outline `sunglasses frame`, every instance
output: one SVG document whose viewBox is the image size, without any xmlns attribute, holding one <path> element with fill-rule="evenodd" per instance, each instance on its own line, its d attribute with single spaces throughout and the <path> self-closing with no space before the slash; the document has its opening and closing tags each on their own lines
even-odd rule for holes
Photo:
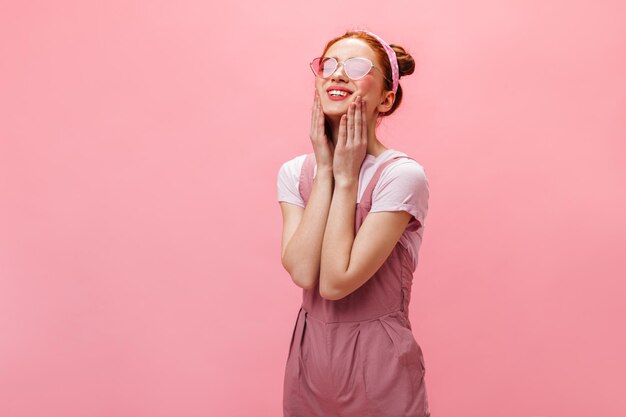
<svg viewBox="0 0 626 417">
<path fill-rule="evenodd" d="M 370 69 L 362 76 L 358 78 L 353 78 L 348 75 L 344 67 L 344 72 L 350 79 L 355 81 L 361 79 L 366 76 L 370 72 L 372 68 L 379 70 L 383 76 L 383 78 L 387 80 L 384 74 L 384 71 L 373 64 L 368 58 L 362 57 L 355 57 L 349 58 L 341 62 L 333 57 L 316 57 L 311 61 L 309 65 L 315 76 L 319 78 L 326 79 L 333 75 L 337 70 L 340 64 L 343 65 L 348 61 L 355 59 L 365 60 L 371 65 Z M 324 58 L 334 61 L 336 65 L 332 72 L 326 77 L 320 76 L 314 68 L 313 63 L 318 59 L 322 59 Z"/>
</svg>

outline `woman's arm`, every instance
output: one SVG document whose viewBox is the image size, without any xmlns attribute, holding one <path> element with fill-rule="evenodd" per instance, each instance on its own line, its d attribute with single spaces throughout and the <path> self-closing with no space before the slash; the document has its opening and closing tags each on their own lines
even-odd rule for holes
<svg viewBox="0 0 626 417">
<path fill-rule="evenodd" d="M 366 104 L 358 95 L 354 102 L 350 103 L 347 115 L 342 115 L 339 127 L 338 138 L 333 159 L 333 174 L 335 181 L 333 196 L 324 233 L 321 257 L 319 291 L 322 297 L 331 300 L 338 300 L 353 292 L 371 278 L 387 259 L 406 227 L 412 215 L 405 211 L 394 211 L 369 214 L 359 228 L 356 238 L 354 233 L 355 223 L 355 216 L 359 174 L 366 152 L 368 140 L 366 113 Z"/>
<path fill-rule="evenodd" d="M 365 283 L 382 265 L 388 257 L 404 231 L 413 215 L 405 211 L 396 211 L 369 213 L 360 227 L 356 239 L 354 233 L 357 187 L 357 182 L 337 182 L 335 186 L 323 240 L 321 257 L 319 290 L 322 297 L 331 300 L 338 300 L 353 292 Z"/>
<path fill-rule="evenodd" d="M 310 289 L 315 287 L 320 271 L 321 247 L 333 192 L 333 185 L 334 181 L 332 169 L 318 167 L 313 183 L 311 193 L 305 208 L 282 202 L 280 203 L 283 216 L 283 228 L 281 262 L 283 266 L 289 273 L 294 283 L 301 288 Z"/>
</svg>

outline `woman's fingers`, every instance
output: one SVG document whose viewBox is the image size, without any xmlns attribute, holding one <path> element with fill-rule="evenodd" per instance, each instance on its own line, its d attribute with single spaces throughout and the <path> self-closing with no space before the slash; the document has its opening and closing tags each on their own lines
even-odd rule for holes
<svg viewBox="0 0 626 417">
<path fill-rule="evenodd" d="M 338 137 L 336 146 L 340 148 L 341 149 L 345 147 L 346 145 L 346 121 L 347 117 L 345 114 L 341 116 L 338 134 Z"/>
<path fill-rule="evenodd" d="M 349 107 L 347 113 L 347 134 L 346 143 L 347 145 L 351 145 L 353 144 L 354 136 L 354 118 L 355 112 L 354 110 L 355 106 L 353 103 L 349 103 Z"/>
<path fill-rule="evenodd" d="M 318 117 L 317 122 L 318 120 L 318 130 L 320 135 L 324 136 L 325 132 L 324 119 L 324 115 L 320 97 L 319 98 L 319 93 L 317 93 L 318 113 Z"/>
<path fill-rule="evenodd" d="M 357 146 L 361 143 L 362 122 L 361 124 L 362 110 L 361 112 L 362 101 L 360 97 L 357 97 L 355 109 L 354 126 L 354 130 L 353 145 Z"/>
<path fill-rule="evenodd" d="M 315 90 L 312 110 L 311 121 L 311 134 L 314 139 L 316 138 L 324 132 L 323 127 L 323 113 L 321 107 L 319 96 L 317 90 Z"/>
<path fill-rule="evenodd" d="M 317 102 L 317 93 L 316 91 L 313 103 L 312 122 L 312 130 L 316 135 L 317 129 L 318 107 Z"/>
<path fill-rule="evenodd" d="M 365 146 L 367 146 L 367 124 L 365 108 L 365 103 L 362 98 L 360 101 L 360 109 L 359 113 L 361 113 L 361 118 L 360 116 L 361 122 L 361 143 Z"/>
<path fill-rule="evenodd" d="M 312 139 L 316 133 L 317 121 L 317 91 L 315 91 L 311 114 L 311 133 Z"/>
</svg>

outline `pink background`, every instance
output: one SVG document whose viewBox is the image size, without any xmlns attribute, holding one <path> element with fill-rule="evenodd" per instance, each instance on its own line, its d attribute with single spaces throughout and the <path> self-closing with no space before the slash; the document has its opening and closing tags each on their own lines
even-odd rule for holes
<svg viewBox="0 0 626 417">
<path fill-rule="evenodd" d="M 626 338 L 624 331 L 626 213 L 626 4 L 619 1 L 585 1 L 291 2 L 113 1 L 101 2 L 67 1 L 2 2 L 0 13 L 0 415 L 9 417 L 202 416 L 282 416 L 282 374 L 301 295 L 280 264 L 281 215 L 276 198 L 276 174 L 283 161 L 310 150 L 309 129 L 314 80 L 307 63 L 321 53 L 327 40 L 359 26 L 407 48 L 417 60 L 416 73 L 400 80 L 406 94 L 400 108 L 376 132 L 385 145 L 409 153 L 425 166 L 431 185 L 430 209 L 410 308 L 414 333 L 424 352 L 432 417 L 614 417 L 626 415 L 624 385 Z"/>
</svg>

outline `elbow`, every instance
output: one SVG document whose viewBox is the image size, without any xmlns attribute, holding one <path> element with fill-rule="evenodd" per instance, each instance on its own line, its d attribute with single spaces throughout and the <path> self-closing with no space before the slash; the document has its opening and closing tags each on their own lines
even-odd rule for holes
<svg viewBox="0 0 626 417">
<path fill-rule="evenodd" d="M 308 281 L 304 281 L 295 284 L 299 286 L 299 287 L 306 290 L 310 290 L 314 289 L 316 285 L 316 281 L 314 280 L 306 280 Z"/>
<path fill-rule="evenodd" d="M 291 275 L 291 276 L 294 283 L 299 287 L 303 289 L 310 290 L 315 288 L 317 280 L 317 276 L 309 273 L 308 274 L 302 273 L 295 273 Z"/>
<path fill-rule="evenodd" d="M 300 268 L 296 267 L 292 267 L 284 261 L 282 262 L 284 269 L 288 272 L 291 278 L 295 285 L 303 289 L 309 290 L 315 288 L 317 279 L 317 271 L 311 271 L 301 266 Z"/>
<path fill-rule="evenodd" d="M 331 283 L 334 281 L 329 280 L 328 277 L 320 277 L 319 293 L 322 298 L 330 301 L 334 301 L 342 299 L 345 296 L 341 290 L 336 286 Z"/>
<path fill-rule="evenodd" d="M 335 295 L 337 294 L 325 292 L 320 291 L 320 296 L 325 299 L 329 301 L 336 301 L 344 297 L 339 296 Z"/>
</svg>

